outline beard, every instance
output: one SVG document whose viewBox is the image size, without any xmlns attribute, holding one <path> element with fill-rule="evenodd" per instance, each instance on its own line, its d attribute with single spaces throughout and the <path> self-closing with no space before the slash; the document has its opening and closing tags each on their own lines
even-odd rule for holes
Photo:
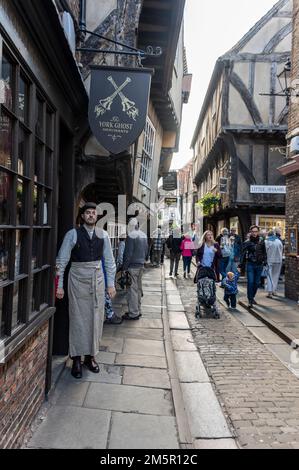
<svg viewBox="0 0 299 470">
<path fill-rule="evenodd" d="M 87 226 L 94 226 L 96 224 L 96 220 L 94 219 L 87 219 L 84 221 Z"/>
</svg>

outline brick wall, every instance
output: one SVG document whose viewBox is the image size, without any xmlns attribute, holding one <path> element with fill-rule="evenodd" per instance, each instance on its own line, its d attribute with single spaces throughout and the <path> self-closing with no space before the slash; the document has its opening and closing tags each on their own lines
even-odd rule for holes
<svg viewBox="0 0 299 470">
<path fill-rule="evenodd" d="M 299 173 L 296 174 L 287 177 L 287 193 L 288 197 L 286 199 L 286 223 L 287 227 L 292 227 L 299 224 Z M 296 257 L 286 256 L 286 296 L 291 299 L 298 301 L 299 297 L 299 261 Z M 287 252 L 287 246 L 286 249 Z"/>
<path fill-rule="evenodd" d="M 287 228 L 296 225 L 299 227 L 299 173 L 287 176 L 286 219 L 286 224 Z M 299 261 L 296 257 L 286 256 L 286 281 L 285 295 L 289 298 L 298 301 L 299 291 Z M 299 0 L 294 0 L 293 5 L 293 37 L 292 60 L 292 65 L 291 80 L 298 81 L 299 77 Z M 296 130 L 295 129 L 299 128 L 299 99 L 291 101 L 289 113 L 289 134 Z M 286 245 L 286 254 L 287 256 L 288 248 Z"/>
<path fill-rule="evenodd" d="M 21 446 L 24 437 L 41 405 L 44 400 L 45 386 L 45 379 L 48 339 L 48 322 L 43 327 L 36 332 L 16 354 L 13 358 L 8 361 L 5 365 L 0 365 L 0 448 L 17 448 Z"/>
<path fill-rule="evenodd" d="M 299 80 L 299 62 L 298 58 L 299 54 L 299 0 L 294 0 L 293 20 L 293 34 L 292 57 L 292 69 L 291 76 L 292 80 Z M 299 100 L 292 100 L 289 115 L 289 132 L 290 132 L 299 126 Z"/>
<path fill-rule="evenodd" d="M 80 5 L 80 1 L 78 0 L 68 0 L 68 2 L 70 9 L 71 10 L 74 17 L 77 21 L 79 23 Z"/>
</svg>

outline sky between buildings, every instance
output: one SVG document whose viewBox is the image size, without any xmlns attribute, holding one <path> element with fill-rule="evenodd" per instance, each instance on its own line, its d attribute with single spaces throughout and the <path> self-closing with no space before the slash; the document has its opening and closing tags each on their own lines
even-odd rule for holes
<svg viewBox="0 0 299 470">
<path fill-rule="evenodd" d="M 179 153 L 174 155 L 171 169 L 179 169 L 193 157 L 190 148 L 193 135 L 206 92 L 217 58 L 222 55 L 238 42 L 247 31 L 277 2 L 273 0 L 186 0 L 185 17 L 185 41 L 189 72 L 193 74 L 192 89 L 189 104 L 184 105 Z"/>
</svg>

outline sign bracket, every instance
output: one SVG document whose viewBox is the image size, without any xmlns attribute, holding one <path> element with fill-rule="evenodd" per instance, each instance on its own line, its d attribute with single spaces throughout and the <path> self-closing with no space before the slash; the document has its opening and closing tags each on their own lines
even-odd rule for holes
<svg viewBox="0 0 299 470">
<path fill-rule="evenodd" d="M 119 50 L 101 49 L 89 47 L 82 47 L 76 48 L 76 52 L 86 52 L 108 54 L 125 55 L 138 56 L 142 61 L 148 57 L 160 57 L 163 53 L 162 48 L 158 46 L 155 48 L 151 46 L 148 46 L 145 51 L 128 45 L 124 43 L 108 38 L 98 33 L 93 32 L 84 28 L 80 28 L 80 32 L 89 34 L 97 37 L 106 41 L 122 47 L 128 49 L 128 51 Z"/>
</svg>

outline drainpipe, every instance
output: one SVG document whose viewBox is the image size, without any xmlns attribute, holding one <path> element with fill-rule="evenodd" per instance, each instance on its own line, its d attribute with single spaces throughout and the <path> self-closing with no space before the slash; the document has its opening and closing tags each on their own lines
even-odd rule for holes
<svg viewBox="0 0 299 470">
<path fill-rule="evenodd" d="M 79 25 L 80 29 L 85 30 L 86 28 L 86 0 L 80 0 L 80 12 Z"/>
</svg>

